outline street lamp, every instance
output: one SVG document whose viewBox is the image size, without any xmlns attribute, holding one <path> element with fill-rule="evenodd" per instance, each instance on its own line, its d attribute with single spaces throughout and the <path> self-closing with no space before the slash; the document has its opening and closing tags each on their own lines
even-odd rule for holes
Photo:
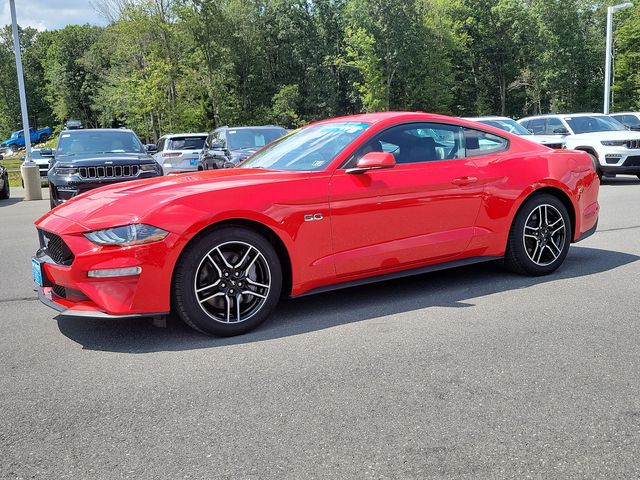
<svg viewBox="0 0 640 480">
<path fill-rule="evenodd" d="M 604 95 L 604 114 L 609 114 L 610 101 L 611 97 L 611 76 L 612 54 L 613 26 L 613 15 L 616 11 L 632 7 L 634 3 L 628 2 L 608 7 L 607 10 L 607 21 L 606 44 L 605 82 Z"/>
<path fill-rule="evenodd" d="M 29 125 L 25 90 L 20 48 L 19 35 L 17 24 L 15 5 L 14 0 L 9 0 L 10 5 L 12 24 L 12 28 L 18 85 L 22 117 L 23 128 L 26 151 L 25 159 L 21 167 L 21 172 L 25 189 L 25 200 L 37 200 L 42 199 L 42 190 L 38 166 L 33 161 L 31 155 L 31 147 Z"/>
</svg>

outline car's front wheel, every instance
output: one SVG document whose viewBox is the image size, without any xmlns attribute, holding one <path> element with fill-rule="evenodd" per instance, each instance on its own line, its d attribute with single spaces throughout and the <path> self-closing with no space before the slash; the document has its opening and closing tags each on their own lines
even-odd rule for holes
<svg viewBox="0 0 640 480">
<path fill-rule="evenodd" d="M 567 254 L 571 241 L 571 221 L 565 205 L 556 197 L 548 194 L 540 194 L 532 197 L 525 202 L 518 212 L 514 220 L 510 231 L 505 258 L 506 267 L 517 273 L 537 276 L 549 274 L 556 270 L 563 262 Z"/>
<path fill-rule="evenodd" d="M 0 190 L 0 199 L 8 199 L 10 196 L 10 191 L 9 180 L 8 176 L 5 176 L 4 180 L 4 184 L 2 190 Z"/>
<path fill-rule="evenodd" d="M 229 336 L 241 334 L 251 330 L 264 321 L 275 307 L 280 297 L 282 286 L 282 272 L 279 259 L 271 243 L 262 236 L 251 230 L 240 227 L 224 227 L 203 236 L 187 247 L 176 268 L 173 289 L 173 307 L 186 324 L 203 333 L 221 336 Z"/>
</svg>

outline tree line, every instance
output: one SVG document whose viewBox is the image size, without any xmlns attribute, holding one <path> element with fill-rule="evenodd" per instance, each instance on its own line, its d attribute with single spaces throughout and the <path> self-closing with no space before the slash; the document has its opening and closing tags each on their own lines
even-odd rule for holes
<svg viewBox="0 0 640 480">
<path fill-rule="evenodd" d="M 461 115 L 501 114 L 518 117 L 535 113 L 593 111 L 602 110 L 606 7 L 613 2 L 584 0 L 103 0 L 95 3 L 96 13 L 107 19 L 107 26 L 77 25 L 41 32 L 29 27 L 20 30 L 30 121 L 38 126 L 61 126 L 65 119 L 79 118 L 88 127 L 127 126 L 151 141 L 168 132 L 207 131 L 219 125 L 272 124 L 294 127 L 323 118 L 366 111 L 415 110 Z M 640 109 L 640 6 L 616 14 L 614 109 Z M 4 135 L 21 126 L 10 26 L 0 30 L 0 93 L 0 132 Z"/>
</svg>

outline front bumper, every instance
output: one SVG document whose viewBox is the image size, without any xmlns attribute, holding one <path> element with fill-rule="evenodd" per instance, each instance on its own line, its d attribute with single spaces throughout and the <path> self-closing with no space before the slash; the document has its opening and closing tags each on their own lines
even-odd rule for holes
<svg viewBox="0 0 640 480">
<path fill-rule="evenodd" d="M 179 249 L 175 247 L 178 236 L 171 233 L 162 241 L 130 247 L 101 247 L 90 242 L 83 234 L 87 229 L 67 219 L 54 215 L 49 215 L 37 227 L 57 235 L 74 255 L 69 265 L 54 262 L 47 250 L 39 249 L 34 258 L 40 262 L 43 287 L 38 287 L 38 298 L 46 305 L 65 315 L 73 316 L 107 318 L 124 318 L 165 315 L 170 311 L 170 299 L 171 277 Z M 107 278 L 91 278 L 87 275 L 90 270 L 128 268 L 141 266 L 141 274 Z"/>
<path fill-rule="evenodd" d="M 66 177 L 50 172 L 48 176 L 50 195 L 53 204 L 57 206 L 78 195 L 93 189 L 113 184 L 156 177 L 161 175 L 160 168 L 158 172 L 151 171 L 143 172 L 138 175 L 127 178 L 115 178 L 111 179 L 107 178 L 84 180 L 77 175 L 68 176 Z"/>
</svg>

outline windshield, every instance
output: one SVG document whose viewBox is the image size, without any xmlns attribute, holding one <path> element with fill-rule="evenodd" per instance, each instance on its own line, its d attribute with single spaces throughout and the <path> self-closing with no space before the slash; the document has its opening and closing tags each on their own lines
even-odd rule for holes
<svg viewBox="0 0 640 480">
<path fill-rule="evenodd" d="M 272 142 L 286 134 L 286 130 L 281 128 L 240 128 L 236 129 L 231 129 L 227 131 L 228 150 L 257 149 L 262 147 Z"/>
<path fill-rule="evenodd" d="M 508 132 L 517 135 L 531 135 L 531 132 L 515 121 L 510 119 L 497 119 L 495 120 L 480 120 L 479 122 Z"/>
<path fill-rule="evenodd" d="M 134 153 L 138 154 L 147 153 L 145 148 L 134 133 L 126 130 L 105 130 L 101 131 L 97 130 L 91 131 L 83 130 L 78 131 L 63 133 L 60 136 L 56 152 L 56 156 L 67 156 L 108 153 Z"/>
<path fill-rule="evenodd" d="M 618 121 L 610 117 L 602 115 L 597 116 L 565 117 L 566 120 L 575 134 L 610 131 L 626 131 L 627 129 Z"/>
<path fill-rule="evenodd" d="M 168 140 L 167 150 L 202 150 L 205 141 L 207 136 L 202 136 L 200 137 L 173 137 Z"/>
<path fill-rule="evenodd" d="M 623 116 L 618 116 L 614 117 L 614 118 L 622 123 L 626 126 L 630 128 L 636 129 L 640 128 L 640 119 L 634 115 L 621 115 Z"/>
<path fill-rule="evenodd" d="M 278 170 L 301 171 L 318 171 L 325 168 L 350 144 L 367 129 L 370 125 L 366 123 L 352 122 L 342 122 L 340 123 L 329 123 L 307 127 L 294 132 L 255 154 L 242 164 L 240 168 L 262 168 Z"/>
</svg>

